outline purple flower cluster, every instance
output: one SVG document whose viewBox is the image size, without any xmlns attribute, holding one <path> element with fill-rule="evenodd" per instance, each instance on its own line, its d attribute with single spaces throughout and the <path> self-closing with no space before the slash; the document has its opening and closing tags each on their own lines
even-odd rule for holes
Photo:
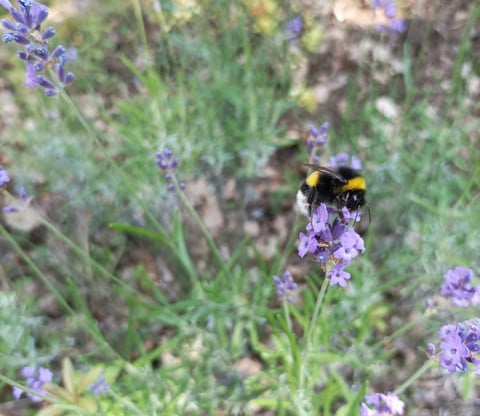
<svg viewBox="0 0 480 416">
<path fill-rule="evenodd" d="M 370 395 L 365 396 L 365 402 L 361 403 L 360 410 L 360 416 L 386 416 L 403 415 L 404 409 L 404 402 L 399 399 L 398 396 L 390 392 L 386 394 L 377 393 Z"/>
<path fill-rule="evenodd" d="M 388 0 L 372 0 L 372 4 L 371 6 L 373 10 L 381 10 L 387 20 L 387 24 L 380 24 L 380 23 L 376 25 L 376 30 L 380 32 L 386 32 L 401 33 L 406 30 L 406 25 L 405 20 L 396 18 L 396 14 L 397 14 L 395 2 Z"/>
<path fill-rule="evenodd" d="M 298 15 L 296 16 L 295 16 L 287 22 L 287 24 L 285 28 L 285 34 L 288 41 L 293 42 L 294 42 L 302 35 L 304 27 L 304 22 L 302 16 Z"/>
<path fill-rule="evenodd" d="M 299 237 L 298 255 L 303 258 L 308 252 L 318 261 L 326 267 L 327 273 L 331 285 L 339 285 L 344 288 L 352 275 L 344 270 L 351 260 L 356 257 L 361 253 L 365 251 L 364 242 L 360 236 L 349 223 L 353 221 L 359 220 L 357 213 L 351 213 L 347 208 L 343 208 L 340 216 L 338 211 L 321 204 L 315 211 L 312 216 L 311 220 L 306 227 L 306 233 L 300 232 Z"/>
<path fill-rule="evenodd" d="M 46 395 L 48 393 L 41 387 L 46 383 L 50 383 L 52 380 L 52 372 L 46 368 L 41 367 L 37 368 L 32 366 L 27 366 L 22 369 L 21 373 L 22 377 L 26 380 L 26 387 L 42 395 Z M 22 389 L 15 387 L 13 389 L 13 395 L 16 401 L 20 398 L 23 393 Z M 27 392 L 25 395 L 35 402 L 41 402 L 42 398 Z"/>
<path fill-rule="evenodd" d="M 156 162 L 157 166 L 165 172 L 165 179 L 169 182 L 168 189 L 171 191 L 175 191 L 177 188 L 175 177 L 175 172 L 179 164 L 179 158 L 174 156 L 174 154 L 172 150 L 168 148 L 164 148 L 163 150 L 156 153 Z M 181 182 L 177 185 L 181 190 L 185 189 L 185 182 Z"/>
<path fill-rule="evenodd" d="M 0 187 L 4 185 L 10 181 L 10 178 L 8 174 L 7 170 L 0 165 Z"/>
<path fill-rule="evenodd" d="M 460 267 L 455 267 L 454 269 L 448 270 L 444 276 L 444 281 L 441 287 L 441 296 L 450 297 L 453 305 L 461 307 L 466 307 L 470 305 L 476 305 L 480 303 L 480 285 L 472 286 L 470 283 L 474 273 L 471 269 Z"/>
<path fill-rule="evenodd" d="M 0 165 L 0 187 L 4 185 L 9 182 L 10 182 L 10 178 L 8 173 L 7 170 Z M 28 200 L 26 192 L 24 186 L 20 187 L 20 188 L 18 193 L 20 198 L 26 207 L 27 204 L 28 206 Z M 15 206 L 4 206 L 1 210 L 2 212 L 7 213 L 19 212 L 20 210 L 21 209 Z"/>
<path fill-rule="evenodd" d="M 310 124 L 309 129 L 309 137 L 307 140 L 307 154 L 311 163 L 319 163 L 319 157 L 315 155 L 316 150 L 320 149 L 324 146 L 328 139 L 328 133 L 329 123 L 325 122 L 318 129 L 314 124 Z"/>
<path fill-rule="evenodd" d="M 438 335 L 441 340 L 440 347 L 441 352 L 439 358 L 440 365 L 450 373 L 461 372 L 467 371 L 468 367 L 468 363 L 472 363 L 475 367 L 475 375 L 480 377 L 480 359 L 477 354 L 480 350 L 480 318 L 474 318 L 474 319 L 453 325 L 443 325 L 440 329 Z"/>
<path fill-rule="evenodd" d="M 277 295 L 280 297 L 285 297 L 288 302 L 292 302 L 293 300 L 291 293 L 299 286 L 294 282 L 293 277 L 290 272 L 286 270 L 281 278 L 276 275 L 272 277 L 277 288 Z"/>
<path fill-rule="evenodd" d="M 74 79 L 74 74 L 65 70 L 65 63 L 72 58 L 67 53 L 66 48 L 61 45 L 56 46 L 54 50 L 50 53 L 48 42 L 55 34 L 55 29 L 51 26 L 42 31 L 41 26 L 48 16 L 49 10 L 47 6 L 32 0 L 18 0 L 18 9 L 14 7 L 9 0 L 0 0 L 0 5 L 9 11 L 13 20 L 2 19 L 3 32 L 2 39 L 4 43 L 14 42 L 25 48 L 18 52 L 18 57 L 26 64 L 26 73 L 25 86 L 30 89 L 38 86 L 44 89 L 46 96 L 52 96 L 58 94 L 60 88 L 70 84 Z M 43 75 L 39 75 L 45 70 L 53 70 L 54 82 Z"/>
<path fill-rule="evenodd" d="M 93 394 L 94 395 L 100 395 L 105 394 L 110 392 L 110 386 L 103 376 L 100 376 L 98 380 L 90 385 L 89 388 Z"/>
<path fill-rule="evenodd" d="M 20 207 L 19 206 L 9 205 L 2 207 L 2 212 L 7 213 L 14 213 L 22 211 L 24 208 L 28 206 L 32 198 L 28 198 L 25 188 L 21 186 L 18 191 L 18 195 L 22 203 Z"/>
<path fill-rule="evenodd" d="M 355 170 L 362 170 L 362 164 L 359 158 L 354 155 L 351 156 L 347 153 L 343 152 L 331 157 L 330 157 L 329 161 L 331 169 L 335 169 L 341 167 L 349 167 Z"/>
<path fill-rule="evenodd" d="M 42 388 L 44 384 L 51 383 L 53 374 L 49 369 L 41 367 L 38 368 L 33 366 L 26 366 L 21 371 L 21 375 L 26 381 L 26 387 L 42 395 L 46 395 L 49 393 Z M 100 376 L 96 382 L 90 384 L 89 388 L 93 395 L 107 394 L 110 390 L 110 386 L 103 376 Z M 15 400 L 18 400 L 24 392 L 21 388 L 13 387 L 13 396 Z M 41 402 L 42 398 L 33 394 L 26 392 L 26 396 L 35 402 Z"/>
</svg>

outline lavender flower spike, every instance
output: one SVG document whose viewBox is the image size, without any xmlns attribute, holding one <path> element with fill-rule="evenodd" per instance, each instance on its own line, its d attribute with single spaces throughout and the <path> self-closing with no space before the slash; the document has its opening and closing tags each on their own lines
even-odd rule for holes
<svg viewBox="0 0 480 416">
<path fill-rule="evenodd" d="M 26 386 L 30 389 L 42 395 L 46 395 L 48 393 L 41 387 L 46 383 L 50 383 L 52 380 L 52 372 L 46 368 L 41 367 L 37 368 L 33 366 L 25 366 L 21 372 L 22 376 L 26 381 Z M 13 391 L 13 395 L 16 400 L 18 400 L 24 392 L 20 389 L 14 386 Z M 33 402 L 40 402 L 43 400 L 37 396 L 30 393 L 26 393 L 26 396 L 30 398 Z"/>
<path fill-rule="evenodd" d="M 373 0 L 371 6 L 373 10 L 381 10 L 384 16 L 387 20 L 387 24 L 382 24 L 380 23 L 376 25 L 376 30 L 379 32 L 385 32 L 400 33 L 406 31 L 406 25 L 405 20 L 396 17 L 397 13 L 395 2 L 391 0 Z"/>
<path fill-rule="evenodd" d="M 180 162 L 179 158 L 174 156 L 173 150 L 165 147 L 164 149 L 156 153 L 156 163 L 159 168 L 165 172 L 165 179 L 169 182 L 168 189 L 171 191 L 175 191 L 177 187 L 176 188 L 175 176 L 175 172 Z M 181 181 L 178 185 L 181 190 L 185 189 L 185 183 Z"/>
<path fill-rule="evenodd" d="M 377 393 L 370 395 L 365 396 L 365 402 L 362 403 L 360 407 L 360 416 L 388 416 L 403 415 L 404 409 L 405 404 L 393 393 L 390 392 L 386 394 Z"/>
<path fill-rule="evenodd" d="M 65 73 L 64 64 L 71 59 L 63 46 L 58 45 L 52 53 L 49 52 L 49 41 L 55 34 L 55 29 L 51 26 L 42 31 L 41 26 L 48 16 L 49 10 L 47 6 L 32 0 L 18 0 L 18 10 L 7 0 L 0 0 L 0 5 L 9 11 L 13 20 L 2 19 L 1 23 L 3 28 L 2 41 L 6 43 L 16 43 L 24 48 L 17 52 L 18 57 L 25 62 L 26 70 L 25 86 L 29 88 L 42 87 L 47 96 L 57 95 L 58 91 L 73 81 L 74 76 L 72 72 Z M 54 68 L 54 79 L 50 80 L 40 74 L 48 68 Z"/>
<path fill-rule="evenodd" d="M 440 347 L 441 352 L 439 358 L 440 365 L 450 373 L 461 372 L 467 371 L 469 364 L 473 364 L 475 368 L 475 375 L 480 377 L 480 318 L 474 318 L 474 319 L 452 325 L 445 325 L 440 328 L 438 335 L 441 340 Z"/>
<path fill-rule="evenodd" d="M 101 395 L 110 392 L 110 386 L 103 376 L 100 376 L 96 382 L 92 383 L 89 387 L 93 395 Z"/>
<path fill-rule="evenodd" d="M 304 24 L 302 16 L 298 15 L 292 18 L 287 24 L 285 30 L 286 37 L 290 42 L 294 42 L 295 41 L 301 36 L 304 29 Z"/>
<path fill-rule="evenodd" d="M 365 251 L 365 246 L 363 240 L 350 223 L 351 221 L 355 222 L 357 215 L 353 215 L 345 207 L 342 211 L 342 216 L 336 209 L 328 208 L 323 202 L 316 209 L 306 227 L 306 233 L 301 232 L 299 236 L 298 255 L 303 258 L 309 254 L 312 257 L 317 261 L 326 266 L 328 270 L 327 275 L 331 285 L 338 285 L 344 288 L 352 275 L 343 269 L 356 257 Z"/>
<path fill-rule="evenodd" d="M 318 157 L 315 155 L 316 151 L 320 149 L 324 146 L 328 139 L 328 133 L 329 123 L 325 121 L 318 129 L 314 123 L 309 125 L 309 134 L 310 136 L 307 140 L 307 153 L 309 157 L 310 162 L 314 163 L 318 163 Z"/>
<path fill-rule="evenodd" d="M 480 303 L 480 285 L 472 286 L 470 282 L 474 274 L 471 269 L 460 267 L 455 267 L 454 269 L 448 270 L 444 276 L 444 282 L 441 287 L 441 296 L 450 297 L 453 305 L 460 307 L 466 307 L 472 305 L 476 305 Z"/>
<path fill-rule="evenodd" d="M 293 302 L 292 293 L 299 286 L 294 282 L 293 277 L 290 272 L 286 270 L 281 278 L 277 276 L 273 276 L 274 283 L 277 287 L 277 295 L 280 297 L 284 297 L 289 302 Z"/>
<path fill-rule="evenodd" d="M 28 196 L 25 189 L 22 185 L 18 191 L 18 195 L 21 201 L 21 204 L 9 205 L 2 207 L 1 211 L 4 213 L 16 213 L 21 211 L 27 207 L 29 206 L 30 202 L 33 198 Z"/>
<path fill-rule="evenodd" d="M 4 169 L 0 164 L 0 186 L 2 186 L 10 181 L 10 178 L 6 169 Z"/>
</svg>

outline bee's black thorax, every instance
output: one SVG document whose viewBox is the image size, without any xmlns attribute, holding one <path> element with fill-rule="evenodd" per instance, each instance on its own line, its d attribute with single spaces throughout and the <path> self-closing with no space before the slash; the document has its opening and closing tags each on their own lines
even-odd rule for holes
<svg viewBox="0 0 480 416">
<path fill-rule="evenodd" d="M 322 203 L 331 204 L 335 204 L 337 208 L 341 208 L 345 207 L 350 210 L 356 210 L 365 204 L 366 184 L 364 179 L 359 172 L 347 167 L 341 167 L 335 170 L 324 168 L 320 166 L 310 174 L 302 184 L 300 189 L 303 195 L 307 198 L 307 202 L 309 206 L 309 211 Z"/>
</svg>

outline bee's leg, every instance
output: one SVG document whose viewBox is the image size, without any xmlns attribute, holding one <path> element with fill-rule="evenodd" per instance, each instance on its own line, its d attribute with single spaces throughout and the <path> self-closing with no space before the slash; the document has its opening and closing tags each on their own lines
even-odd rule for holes
<svg viewBox="0 0 480 416">
<path fill-rule="evenodd" d="M 371 223 L 371 216 L 370 209 L 369 205 L 366 205 L 368 211 L 369 219 L 369 223 Z"/>
<path fill-rule="evenodd" d="M 310 189 L 307 199 L 308 205 L 308 214 L 311 219 L 312 216 L 313 206 L 315 202 L 315 197 L 317 192 L 315 186 Z"/>
</svg>

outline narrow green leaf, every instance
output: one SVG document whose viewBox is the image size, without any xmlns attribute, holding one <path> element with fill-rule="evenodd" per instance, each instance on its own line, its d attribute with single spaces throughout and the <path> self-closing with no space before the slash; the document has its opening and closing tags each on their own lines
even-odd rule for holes
<svg viewBox="0 0 480 416">
<path fill-rule="evenodd" d="M 37 416 L 59 416 L 65 414 L 65 410 L 62 406 L 56 405 L 45 407 L 39 411 L 36 415 Z"/>
<path fill-rule="evenodd" d="M 139 227 L 132 226 L 127 224 L 115 223 L 111 223 L 110 226 L 112 229 L 147 238 L 157 241 L 161 242 L 161 243 L 173 248 L 171 240 L 167 234 L 161 234 L 157 232 L 150 231 Z"/>
<path fill-rule="evenodd" d="M 75 376 L 73 366 L 71 360 L 67 357 L 63 359 L 62 364 L 62 375 L 63 383 L 67 391 L 68 391 L 75 396 L 76 395 L 75 386 L 75 382 L 74 378 Z"/>
<path fill-rule="evenodd" d="M 175 212 L 173 216 L 173 225 L 172 229 L 174 244 L 177 256 L 186 270 L 192 280 L 196 280 L 196 273 L 195 268 L 193 264 L 185 242 L 182 224 L 181 220 L 179 219 L 178 212 Z"/>
</svg>

